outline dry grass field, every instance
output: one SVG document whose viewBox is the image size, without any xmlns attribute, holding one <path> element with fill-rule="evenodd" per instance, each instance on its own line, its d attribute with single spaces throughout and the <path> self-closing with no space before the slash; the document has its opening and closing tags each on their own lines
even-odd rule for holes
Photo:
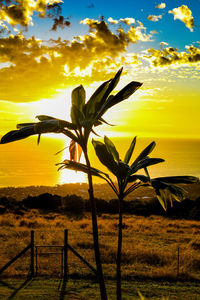
<svg viewBox="0 0 200 300">
<path fill-rule="evenodd" d="M 154 215 L 146 217 L 131 215 L 124 215 L 122 260 L 123 298 L 128 300 L 139 299 L 138 290 L 142 292 L 146 299 L 183 299 L 187 300 L 200 299 L 200 222 L 189 220 L 176 220 Z M 0 215 L 0 268 L 30 243 L 30 231 L 35 230 L 35 245 L 62 246 L 64 239 L 64 229 L 68 229 L 69 244 L 85 258 L 91 265 L 95 266 L 92 235 L 91 218 L 89 213 L 76 215 L 44 210 L 28 209 L 24 211 L 8 211 Z M 61 254 L 50 254 L 44 252 L 61 252 L 58 247 L 40 248 L 41 254 L 38 258 L 38 276 L 31 283 L 24 287 L 24 279 L 30 270 L 30 250 L 3 272 L 0 278 L 0 299 L 55 299 L 99 299 L 98 286 L 91 270 L 69 251 L 68 256 L 68 265 L 70 278 L 66 291 L 63 295 L 60 280 L 62 276 L 61 265 Z M 109 299 L 115 299 L 115 275 L 118 217 L 114 214 L 101 214 L 98 218 L 101 253 L 108 290 Z M 82 185 L 68 185 L 53 187 L 8 188 L 0 190 L 0 197 L 7 196 L 20 200 L 30 195 L 34 196 L 47 192 L 63 196 L 67 194 L 77 194 L 87 199 L 87 185 Z M 109 200 L 114 196 L 101 186 L 95 185 L 96 197 Z M 199 195 L 199 185 L 187 188 L 191 199 L 196 199 Z M 152 196 L 152 190 L 141 190 L 137 195 L 137 200 Z"/>
<path fill-rule="evenodd" d="M 180 277 L 185 279 L 200 278 L 200 222 L 196 221 L 182 220 L 172 220 L 158 216 L 144 217 L 126 215 L 124 218 L 122 264 L 122 273 L 123 279 L 141 278 L 156 279 L 176 279 L 178 271 Z M 42 213 L 37 210 L 33 210 L 26 213 L 22 216 L 9 213 L 0 216 L 0 224 L 1 228 L 0 237 L 0 268 L 19 252 L 29 244 L 30 238 L 30 230 L 35 230 L 35 245 L 63 245 L 63 232 L 66 227 L 69 231 L 69 243 L 73 247 L 93 265 L 94 265 L 92 234 L 90 215 L 86 215 L 78 219 L 72 216 L 67 216 L 52 212 L 46 213 Z M 103 264 L 106 277 L 111 279 L 115 277 L 116 246 L 117 242 L 117 215 L 101 215 L 98 220 L 100 237 L 101 251 Z M 38 258 L 38 271 L 40 275 L 59 276 L 61 272 L 60 263 L 60 255 L 56 254 L 52 255 L 44 254 Z M 71 253 L 69 251 L 69 272 L 72 277 L 92 277 L 91 271 Z M 28 254 L 17 261 L 6 270 L 4 274 L 8 276 L 25 275 L 28 273 L 30 259 Z M 52 249 L 48 248 L 40 251 L 54 252 L 58 252 L 56 248 Z M 177 267 L 178 262 L 178 247 L 179 249 L 179 272 Z"/>
</svg>

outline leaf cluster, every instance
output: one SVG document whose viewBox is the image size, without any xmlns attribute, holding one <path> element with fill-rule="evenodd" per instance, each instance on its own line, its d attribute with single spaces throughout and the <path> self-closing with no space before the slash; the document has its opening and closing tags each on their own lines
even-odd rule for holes
<svg viewBox="0 0 200 300">
<path fill-rule="evenodd" d="M 106 135 L 104 138 L 104 143 L 94 140 L 92 142 L 97 156 L 100 161 L 117 179 L 117 186 L 112 180 L 108 174 L 96 169 L 92 168 L 92 175 L 97 176 L 105 180 L 106 180 L 118 197 L 123 198 L 141 186 L 149 186 L 153 188 L 162 207 L 166 210 L 168 202 L 173 203 L 173 200 L 180 201 L 184 198 L 184 190 L 175 184 L 183 183 L 184 184 L 197 182 L 198 178 L 191 176 L 176 176 L 151 178 L 147 168 L 158 163 L 164 162 L 163 158 L 152 158 L 148 156 L 153 150 L 156 144 L 155 142 L 150 143 L 147 147 L 143 149 L 139 155 L 130 163 L 136 144 L 136 136 L 132 141 L 127 151 L 123 160 L 121 160 L 118 152 L 114 144 Z M 64 161 L 59 169 L 68 168 L 87 173 L 88 172 L 87 167 L 83 164 L 73 163 L 69 161 Z M 137 172 L 143 170 L 145 174 L 137 174 Z"/>
<path fill-rule="evenodd" d="M 3 144 L 26 138 L 32 135 L 38 135 L 38 143 L 39 143 L 41 134 L 53 132 L 54 133 L 62 133 L 77 143 L 83 148 L 86 146 L 90 133 L 94 132 L 93 127 L 100 125 L 103 123 L 107 123 L 102 117 L 107 110 L 118 103 L 126 99 L 134 93 L 143 83 L 133 81 L 128 84 L 124 88 L 114 95 L 111 94 L 118 83 L 122 72 L 122 67 L 111 80 L 109 80 L 100 85 L 86 103 L 86 93 L 84 87 L 81 85 L 77 87 L 72 91 L 71 98 L 71 122 L 45 115 L 41 115 L 37 116 L 39 122 L 17 124 L 17 130 L 13 130 L 4 135 L 1 139 L 0 143 Z"/>
</svg>

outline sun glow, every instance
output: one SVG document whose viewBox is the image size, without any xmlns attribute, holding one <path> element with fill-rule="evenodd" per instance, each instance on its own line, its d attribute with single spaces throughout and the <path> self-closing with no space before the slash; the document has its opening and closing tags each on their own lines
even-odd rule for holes
<svg viewBox="0 0 200 300">
<path fill-rule="evenodd" d="M 74 171 L 73 170 L 63 169 L 65 170 L 61 170 L 60 173 L 59 184 L 72 183 L 83 183 L 87 182 L 87 175 L 83 173 Z M 69 152 L 68 148 L 63 151 L 62 161 L 66 159 L 69 159 Z"/>
</svg>

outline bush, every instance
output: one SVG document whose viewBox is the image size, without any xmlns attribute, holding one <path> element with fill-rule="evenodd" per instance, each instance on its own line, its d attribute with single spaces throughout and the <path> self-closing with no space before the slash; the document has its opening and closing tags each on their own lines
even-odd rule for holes
<svg viewBox="0 0 200 300">
<path fill-rule="evenodd" d="M 200 197 L 199 197 L 194 201 L 192 202 L 194 203 L 192 208 L 189 213 L 189 219 L 196 220 L 200 220 Z"/>
<path fill-rule="evenodd" d="M 85 207 L 85 205 L 84 201 L 81 197 L 74 194 L 72 195 L 68 195 L 62 198 L 62 207 L 65 211 L 69 211 L 78 214 L 82 213 Z"/>
<path fill-rule="evenodd" d="M 21 204 L 20 202 L 15 200 L 15 199 L 8 197 L 4 197 L 0 198 L 0 205 L 5 207 L 9 209 L 14 209 L 18 208 Z"/>
<path fill-rule="evenodd" d="M 49 194 L 50 193 L 45 193 L 38 196 L 33 197 L 29 196 L 22 201 L 22 204 L 26 207 L 33 209 L 48 209 L 52 210 L 53 209 L 57 209 L 60 205 L 61 207 L 61 196 Z"/>
</svg>

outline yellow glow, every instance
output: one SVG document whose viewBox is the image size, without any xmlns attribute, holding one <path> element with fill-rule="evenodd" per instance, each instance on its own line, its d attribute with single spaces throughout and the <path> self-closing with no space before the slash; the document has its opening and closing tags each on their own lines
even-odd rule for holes
<svg viewBox="0 0 200 300">
<path fill-rule="evenodd" d="M 61 57 L 62 55 L 56 51 L 53 52 L 54 57 Z"/>
<path fill-rule="evenodd" d="M 79 67 L 77 67 L 72 71 L 70 73 L 69 68 L 67 64 L 64 67 L 65 75 L 68 76 L 72 75 L 76 77 L 83 77 L 87 76 L 91 77 L 92 73 L 92 64 L 85 68 L 86 69 L 82 69 Z"/>
<path fill-rule="evenodd" d="M 78 183 L 83 183 L 87 182 L 87 175 L 83 173 L 79 172 L 76 172 L 72 170 L 65 169 L 60 171 L 59 184 L 70 183 L 75 183 L 80 182 Z M 63 157 L 62 162 L 65 159 L 69 159 L 69 150 L 67 149 L 66 148 L 63 152 Z M 81 162 L 83 162 L 82 160 Z"/>
<path fill-rule="evenodd" d="M 65 75 L 67 75 L 69 73 L 69 69 L 67 64 L 65 65 L 64 66 Z"/>
<path fill-rule="evenodd" d="M 86 183 L 87 181 L 86 175 L 80 172 L 76 172 L 71 170 L 66 170 L 68 169 L 60 171 L 61 174 L 59 178 L 59 184 L 72 183 L 78 183 L 76 182 L 82 183 Z"/>
<path fill-rule="evenodd" d="M 79 76 L 82 77 L 87 76 L 91 76 L 92 72 L 92 67 L 91 65 L 86 68 L 82 70 L 81 71 L 80 67 L 75 68 L 74 71 L 75 76 Z"/>
</svg>

